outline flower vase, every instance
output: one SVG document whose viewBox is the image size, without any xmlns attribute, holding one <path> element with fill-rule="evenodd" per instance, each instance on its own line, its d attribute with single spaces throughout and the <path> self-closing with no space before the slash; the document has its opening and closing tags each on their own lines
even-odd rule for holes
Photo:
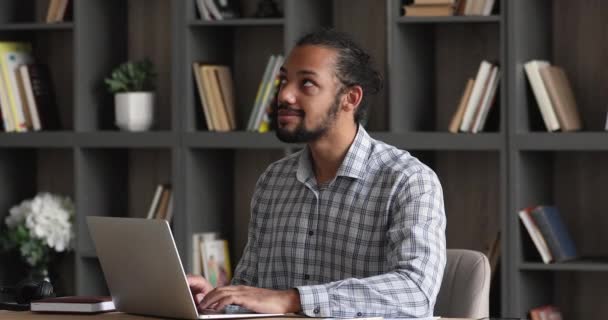
<svg viewBox="0 0 608 320">
<path fill-rule="evenodd" d="M 32 266 L 29 270 L 28 275 L 28 279 L 36 281 L 41 281 L 45 280 L 49 282 L 51 282 L 51 280 L 49 274 L 48 267 L 44 265 L 42 266 Z"/>
</svg>

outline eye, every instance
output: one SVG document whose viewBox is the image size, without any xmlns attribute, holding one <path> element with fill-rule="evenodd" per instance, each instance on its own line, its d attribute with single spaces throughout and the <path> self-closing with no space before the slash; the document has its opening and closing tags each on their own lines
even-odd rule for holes
<svg viewBox="0 0 608 320">
<path fill-rule="evenodd" d="M 315 83 L 307 79 L 304 79 L 302 82 L 302 86 L 305 87 L 311 87 L 315 86 Z"/>
<path fill-rule="evenodd" d="M 287 83 L 287 79 L 283 76 L 280 76 L 279 79 L 279 87 L 283 87 L 285 83 L 286 84 Z"/>
</svg>

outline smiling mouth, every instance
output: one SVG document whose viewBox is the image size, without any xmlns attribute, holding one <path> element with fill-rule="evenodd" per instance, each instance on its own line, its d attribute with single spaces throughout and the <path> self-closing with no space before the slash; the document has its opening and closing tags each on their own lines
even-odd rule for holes
<svg viewBox="0 0 608 320">
<path fill-rule="evenodd" d="M 294 110 L 283 109 L 278 111 L 278 116 L 281 117 L 287 117 L 296 116 L 300 117 L 303 116 L 303 112 L 302 111 Z"/>
</svg>

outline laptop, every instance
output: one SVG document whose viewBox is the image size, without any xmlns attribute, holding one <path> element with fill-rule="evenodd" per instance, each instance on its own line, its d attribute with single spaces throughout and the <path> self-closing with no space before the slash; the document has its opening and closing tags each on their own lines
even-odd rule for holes
<svg viewBox="0 0 608 320">
<path fill-rule="evenodd" d="M 89 216 L 87 220 L 88 225 L 107 285 L 117 310 L 127 313 L 164 317 L 190 319 L 220 319 L 283 316 L 280 314 L 238 313 L 210 312 L 199 313 L 194 302 L 168 222 L 161 219 L 102 217 Z"/>
</svg>

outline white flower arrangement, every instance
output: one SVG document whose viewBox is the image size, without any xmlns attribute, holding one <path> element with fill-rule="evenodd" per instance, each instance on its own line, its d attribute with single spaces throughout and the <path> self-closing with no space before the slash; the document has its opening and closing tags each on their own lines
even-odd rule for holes
<svg viewBox="0 0 608 320">
<path fill-rule="evenodd" d="M 49 263 L 52 251 L 59 253 L 72 250 L 75 237 L 73 227 L 74 205 L 70 197 L 64 197 L 46 192 L 40 192 L 32 199 L 26 200 L 11 208 L 5 220 L 7 231 L 1 238 L 4 249 L 17 249 L 30 267 L 47 268 Z"/>
</svg>

